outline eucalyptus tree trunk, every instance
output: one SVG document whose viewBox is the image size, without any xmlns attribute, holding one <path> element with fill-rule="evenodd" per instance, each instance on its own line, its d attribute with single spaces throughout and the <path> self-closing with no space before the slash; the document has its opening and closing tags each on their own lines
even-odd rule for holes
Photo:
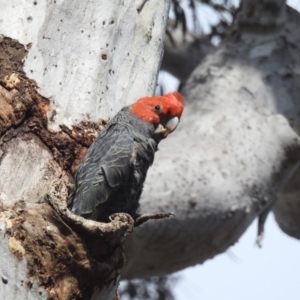
<svg viewBox="0 0 300 300">
<path fill-rule="evenodd" d="M 65 205 L 71 173 L 79 163 L 99 130 L 108 118 L 112 116 L 122 107 L 145 95 L 152 95 L 155 89 L 157 76 L 162 54 L 163 40 L 170 1 L 123 0 L 101 1 L 24 1 L 2 1 L 0 13 L 0 199 L 1 250 L 0 265 L 0 299 L 114 299 L 124 261 L 123 246 L 124 237 L 132 230 L 132 218 L 124 214 L 115 215 L 109 225 L 73 217 L 66 209 Z"/>
<path fill-rule="evenodd" d="M 170 273 L 205 261 L 226 250 L 236 242 L 258 215 L 264 216 L 266 211 L 270 210 L 275 202 L 274 211 L 277 220 L 289 235 L 294 230 L 294 236 L 300 232 L 299 219 L 299 178 L 300 144 L 299 132 L 300 94 L 299 86 L 300 78 L 300 14 L 284 4 L 284 0 L 263 1 L 259 0 L 243 0 L 237 17 L 227 37 L 216 50 L 207 55 L 203 62 L 196 68 L 184 85 L 182 91 L 186 100 L 186 108 L 177 132 L 161 145 L 154 165 L 149 172 L 141 203 L 141 211 L 173 211 L 176 217 L 172 220 L 162 220 L 145 224 L 136 230 L 126 241 L 125 246 L 127 261 L 123 271 L 124 278 L 145 277 Z"/>
</svg>

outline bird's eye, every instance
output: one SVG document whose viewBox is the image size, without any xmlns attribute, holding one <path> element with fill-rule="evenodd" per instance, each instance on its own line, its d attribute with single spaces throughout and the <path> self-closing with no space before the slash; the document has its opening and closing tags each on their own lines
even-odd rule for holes
<svg viewBox="0 0 300 300">
<path fill-rule="evenodd" d="M 161 106 L 160 105 L 156 105 L 155 108 L 156 113 L 157 112 L 161 112 Z"/>
</svg>

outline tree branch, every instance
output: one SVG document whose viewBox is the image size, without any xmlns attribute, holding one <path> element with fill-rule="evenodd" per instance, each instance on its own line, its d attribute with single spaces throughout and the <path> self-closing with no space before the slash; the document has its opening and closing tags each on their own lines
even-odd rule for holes
<svg viewBox="0 0 300 300">
<path fill-rule="evenodd" d="M 300 38 L 298 32 L 300 18 L 299 13 L 286 6 L 277 6 L 281 11 L 268 13 L 267 8 L 258 1 L 251 1 L 254 11 L 265 10 L 261 15 L 268 14 L 269 22 L 265 23 L 265 18 L 258 18 L 251 31 L 251 21 L 246 27 L 237 22 L 229 35 L 214 52 L 210 53 L 194 71 L 185 84 L 182 91 L 186 100 L 186 108 L 180 125 L 175 135 L 162 143 L 154 165 L 149 171 L 141 204 L 141 212 L 164 211 L 168 210 L 174 212 L 176 219 L 148 223 L 138 228 L 126 241 L 126 255 L 128 259 L 123 272 L 124 278 L 146 277 L 170 273 L 205 261 L 226 250 L 237 241 L 251 223 L 270 203 L 274 203 L 279 196 L 274 208 L 276 219 L 281 219 L 286 231 L 296 236 L 296 232 L 300 232 L 299 221 L 299 192 L 295 170 L 300 160 L 299 118 L 300 112 L 298 83 L 299 79 Z M 289 183 L 285 186 L 285 180 L 290 177 Z M 261 19 L 260 30 L 256 27 Z M 287 14 L 283 24 L 282 17 Z M 242 7 L 248 1 L 242 1 Z"/>
</svg>

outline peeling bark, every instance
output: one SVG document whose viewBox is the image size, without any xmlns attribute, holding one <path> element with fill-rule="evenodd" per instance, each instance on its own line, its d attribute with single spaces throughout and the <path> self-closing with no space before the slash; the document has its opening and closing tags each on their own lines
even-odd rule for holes
<svg viewBox="0 0 300 300">
<path fill-rule="evenodd" d="M 2 50 L 1 65 L 5 67 L 0 69 L 0 81 L 1 103 L 0 122 L 1 161 L 0 170 L 8 175 L 9 169 L 12 164 L 17 165 L 21 168 L 22 163 L 28 161 L 31 163 L 34 156 L 43 157 L 54 166 L 58 163 L 62 170 L 74 170 L 84 156 L 88 148 L 94 139 L 97 132 L 102 129 L 105 124 L 104 120 L 100 120 L 96 123 L 86 122 L 82 122 L 74 126 L 70 129 L 64 125 L 61 125 L 61 130 L 57 132 L 48 129 L 48 122 L 47 115 L 49 108 L 49 101 L 37 92 L 37 87 L 34 81 L 26 77 L 25 73 L 21 69 L 26 52 L 25 48 L 16 41 L 9 38 L 2 38 L 0 45 Z M 12 195 L 17 189 L 10 183 L 11 178 L 7 176 L 1 180 L 0 186 L 5 193 Z M 35 166 L 38 170 L 43 169 L 42 159 L 39 164 L 32 165 L 34 170 Z M 48 167 L 51 173 L 56 173 L 57 168 Z M 20 183 L 22 184 L 22 178 L 25 174 L 20 174 Z M 11 186 L 11 190 L 6 186 L 6 182 Z M 10 150 L 15 148 L 17 152 Z M 29 185 L 26 190 L 30 190 Z M 31 183 L 35 185 L 36 181 Z M 15 199 L 19 199 L 17 195 Z"/>
<path fill-rule="evenodd" d="M 0 128 L 0 137 L 8 130 L 13 127 L 19 126 L 25 119 L 27 114 L 33 115 L 43 121 L 45 120 L 46 114 L 49 107 L 48 101 L 39 96 L 35 89 L 36 85 L 34 81 L 27 79 L 23 69 L 23 62 L 27 54 L 27 51 L 24 46 L 11 38 L 1 37 L 0 42 L 0 59 L 1 63 L 0 68 L 0 93 L 1 97 Z"/>
<path fill-rule="evenodd" d="M 123 246 L 124 237 L 132 230 L 132 218 L 127 215 L 117 215 L 107 224 L 86 221 L 71 214 L 61 206 L 65 204 L 72 173 L 81 161 L 91 143 L 110 117 L 123 106 L 134 101 L 139 97 L 152 94 L 155 88 L 157 75 L 162 53 L 163 38 L 169 5 L 169 1 L 111 1 L 102 3 L 91 1 L 21 2 L 14 0 L 4 3 L 0 12 L 0 173 L 1 229 L 4 234 L 1 240 L 0 274 L 4 285 L 0 285 L 0 295 L 13 299 L 117 299 L 116 291 L 124 261 Z"/>
<path fill-rule="evenodd" d="M 120 107 L 154 91 L 162 44 L 162 39 L 169 1 L 112 1 L 108 4 L 89 2 L 27 3 L 16 11 L 18 0 L 4 3 L 4 9 L 0 11 L 1 49 L 11 49 L 1 58 L 0 95 L 1 113 L 0 170 L 1 230 L 5 233 L 0 244 L 3 255 L 0 262 L 2 281 L 0 293 L 14 299 L 35 298 L 52 299 L 113 299 L 124 259 L 122 248 L 123 239 L 130 229 L 131 219 L 115 219 L 109 224 L 95 224 L 71 217 L 60 205 L 64 205 L 70 173 L 81 160 L 97 132 L 104 123 L 99 117 L 106 119 L 115 113 Z M 283 1 L 258 1 L 243 0 L 241 14 L 229 36 L 214 53 L 209 54 L 188 80 L 183 90 L 188 105 L 176 134 L 162 143 L 154 165 L 148 175 L 140 212 L 175 212 L 176 219 L 147 222 L 126 239 L 127 264 L 123 270 L 123 276 L 129 278 L 165 274 L 202 262 L 224 251 L 239 239 L 251 222 L 289 186 L 292 191 L 297 168 L 300 141 L 297 133 L 299 129 L 299 40 L 298 36 L 299 14 L 286 7 Z M 90 234 L 95 227 L 100 237 L 91 246 Z M 283 226 L 289 228 L 284 209 L 279 209 Z M 23 23 L 27 20 L 30 24 L 26 28 Z M 25 73 L 21 70 L 25 59 Z M 39 12 L 35 6 L 42 4 Z M 291 214 L 288 208 L 287 220 Z M 55 183 L 59 177 L 60 185 Z"/>
<path fill-rule="evenodd" d="M 123 216 L 113 219 L 111 223 L 105 224 L 90 221 L 85 227 L 81 226 L 78 231 L 79 224 L 63 220 L 60 214 L 55 213 L 42 197 L 39 203 L 33 204 L 22 201 L 16 202 L 13 207 L 6 207 L 2 203 L 0 217 L 5 227 L 4 233 L 7 239 L 10 252 L 15 256 L 17 260 L 26 262 L 26 272 L 22 279 L 18 278 L 19 282 L 15 282 L 13 277 L 6 276 L 7 284 L 14 284 L 29 288 L 29 294 L 33 285 L 43 287 L 48 294 L 47 299 L 90 299 L 97 288 L 100 292 L 119 278 L 124 261 L 122 245 L 123 238 L 133 229 L 133 221 L 130 216 Z M 59 181 L 53 183 L 52 188 L 44 197 L 55 198 L 57 203 L 63 203 L 67 195 L 67 187 Z M 15 289 L 15 299 L 25 298 L 24 293 L 20 298 L 17 293 L 19 289 Z"/>
</svg>

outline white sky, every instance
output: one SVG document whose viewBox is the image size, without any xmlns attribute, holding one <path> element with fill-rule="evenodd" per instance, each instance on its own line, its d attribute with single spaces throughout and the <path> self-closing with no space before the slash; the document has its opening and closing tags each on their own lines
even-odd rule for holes
<svg viewBox="0 0 300 300">
<path fill-rule="evenodd" d="M 237 244 L 231 247 L 226 253 L 219 255 L 213 259 L 205 262 L 204 264 L 189 268 L 177 273 L 181 278 L 178 283 L 174 286 L 174 292 L 177 300 L 300 300 L 300 241 L 292 238 L 282 232 L 275 221 L 273 214 L 270 214 L 265 225 L 265 236 L 262 249 L 260 249 L 254 245 L 256 237 L 257 227 L 257 220 L 253 222 Z M 300 11 L 300 0 L 289 0 L 287 3 Z M 169 79 L 167 89 L 172 91 L 176 86 L 176 81 Z M 204 15 L 210 15 L 208 22 L 215 23 L 215 16 L 205 10 Z M 162 74 L 164 80 L 166 75 Z"/>
<path fill-rule="evenodd" d="M 257 229 L 257 221 L 253 222 L 237 244 L 233 246 L 225 253 L 217 256 L 213 259 L 205 262 L 204 264 L 189 268 L 177 273 L 181 278 L 175 286 L 174 291 L 177 300 L 300 300 L 300 279 L 299 275 L 300 267 L 300 241 L 299 241 L 288 236 L 281 231 L 274 219 L 273 214 L 268 217 L 265 229 L 265 237 L 263 241 L 263 246 L 261 249 L 254 245 Z"/>
</svg>

